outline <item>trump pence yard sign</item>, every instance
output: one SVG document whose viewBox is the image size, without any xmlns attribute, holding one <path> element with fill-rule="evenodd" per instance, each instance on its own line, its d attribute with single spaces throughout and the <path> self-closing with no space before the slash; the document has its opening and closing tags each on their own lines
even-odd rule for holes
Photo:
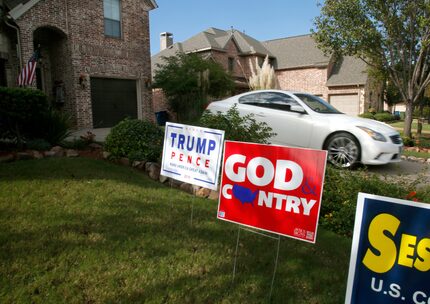
<svg viewBox="0 0 430 304">
<path fill-rule="evenodd" d="M 225 146 L 222 178 L 217 218 L 220 219 L 314 243 L 316 239 L 317 227 L 321 201 L 326 162 L 327 152 L 325 151 L 278 146 L 226 141 Z"/>
<path fill-rule="evenodd" d="M 221 162 L 221 155 L 224 136 L 224 131 L 167 122 L 165 129 L 165 134 L 162 163 L 161 170 L 161 174 L 181 181 L 211 189 L 217 190 L 219 170 Z"/>
<path fill-rule="evenodd" d="M 360 193 L 358 197 L 353 240 L 347 290 L 345 303 L 350 304 L 365 303 L 392 304 L 401 303 L 430 304 L 430 205 L 426 204 Z"/>
</svg>

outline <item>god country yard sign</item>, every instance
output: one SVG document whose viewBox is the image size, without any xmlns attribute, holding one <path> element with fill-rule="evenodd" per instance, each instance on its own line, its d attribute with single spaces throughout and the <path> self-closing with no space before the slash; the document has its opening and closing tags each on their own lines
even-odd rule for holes
<svg viewBox="0 0 430 304">
<path fill-rule="evenodd" d="M 325 151 L 249 143 L 225 141 L 223 169 L 217 218 L 277 234 L 315 243 L 324 180 L 327 152 Z"/>
<path fill-rule="evenodd" d="M 374 303 L 405 303 L 430 304 L 430 205 L 410 201 L 359 193 L 356 214 L 347 290 L 345 303 L 363 303 L 367 304 Z"/>
<path fill-rule="evenodd" d="M 161 174 L 178 180 L 210 189 L 217 190 L 219 170 L 221 162 L 221 158 L 222 146 L 224 138 L 224 131 L 198 127 L 174 123 L 166 122 L 165 135 L 161 170 Z"/>
</svg>

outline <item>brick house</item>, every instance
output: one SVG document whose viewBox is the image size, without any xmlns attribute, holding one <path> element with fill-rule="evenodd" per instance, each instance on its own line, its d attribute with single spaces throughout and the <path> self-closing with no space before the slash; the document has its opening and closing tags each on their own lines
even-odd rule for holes
<svg viewBox="0 0 430 304">
<path fill-rule="evenodd" d="M 155 0 L 103 0 L 89 1 L 67 0 L 0 0 L 4 22 L 0 28 L 0 85 L 15 86 L 20 69 L 32 55 L 35 49 L 39 49 L 41 57 L 36 72 L 36 86 L 47 94 L 55 107 L 69 113 L 76 128 L 87 128 L 110 127 L 125 117 L 153 119 L 152 96 L 149 88 L 151 73 L 149 43 L 149 11 L 157 7 Z"/>
<path fill-rule="evenodd" d="M 156 65 L 162 63 L 162 57 L 172 56 L 177 52 L 183 52 L 187 53 L 196 52 L 207 58 L 211 58 L 221 64 L 234 77 L 236 84 L 236 93 L 248 90 L 247 80 L 250 75 L 250 69 L 249 62 L 261 64 L 266 56 L 269 56 L 270 63 L 274 66 L 279 89 L 301 91 L 320 96 L 345 113 L 352 115 L 357 115 L 365 111 L 381 97 L 366 72 L 367 67 L 361 60 L 351 57 L 344 57 L 336 60 L 332 57 L 325 56 L 317 47 L 315 42 L 310 35 L 306 35 L 266 41 L 259 41 L 239 31 L 233 29 L 226 31 L 210 28 L 181 43 L 173 43 L 172 34 L 163 32 L 160 37 L 161 52 L 151 57 L 152 71 L 156 74 Z M 163 96 L 160 91 L 154 91 L 154 109 L 161 110 L 167 107 Z"/>
</svg>

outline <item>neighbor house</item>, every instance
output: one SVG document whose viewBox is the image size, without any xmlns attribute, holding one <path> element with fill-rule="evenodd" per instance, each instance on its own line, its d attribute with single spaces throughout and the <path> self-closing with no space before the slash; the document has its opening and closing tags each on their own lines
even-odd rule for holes
<svg viewBox="0 0 430 304">
<path fill-rule="evenodd" d="M 20 70 L 30 58 L 35 51 L 39 50 L 40 57 L 37 65 L 35 86 L 46 93 L 55 107 L 69 113 L 76 128 L 87 128 L 110 127 L 126 117 L 154 119 L 150 86 L 151 72 L 149 42 L 149 11 L 157 7 L 155 0 L 93 0 L 89 1 L 69 0 L 1 0 L 1 10 L 4 20 L 0 27 L 0 86 L 17 86 L 16 80 Z"/>
<path fill-rule="evenodd" d="M 203 57 L 213 59 L 222 65 L 234 78 L 236 85 L 236 93 L 249 90 L 247 80 L 250 76 L 250 62 L 254 65 L 256 61 L 260 66 L 267 55 L 271 63 L 274 66 L 279 89 L 308 92 L 320 96 L 345 113 L 352 115 L 357 115 L 367 110 L 370 106 L 382 97 L 368 75 L 366 63 L 353 57 L 346 57 L 336 58 L 332 56 L 326 56 L 317 46 L 310 34 L 267 41 L 259 41 L 239 31 L 233 29 L 226 31 L 214 28 L 210 28 L 182 42 L 173 43 L 172 33 L 161 33 L 160 40 L 161 51 L 153 56 L 151 61 L 153 73 L 156 73 L 158 64 L 163 64 L 162 58 L 171 56 L 178 52 L 193 53 L 200 53 Z M 154 91 L 154 107 L 159 110 L 167 107 L 163 96 L 160 91 Z"/>
</svg>

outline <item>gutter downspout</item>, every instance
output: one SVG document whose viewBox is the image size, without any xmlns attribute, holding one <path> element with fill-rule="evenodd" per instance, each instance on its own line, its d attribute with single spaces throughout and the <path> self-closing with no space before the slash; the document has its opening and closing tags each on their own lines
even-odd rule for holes
<svg viewBox="0 0 430 304">
<path fill-rule="evenodd" d="M 8 22 L 8 19 L 12 19 L 11 16 L 7 15 L 5 20 L 4 20 L 6 24 L 7 25 L 12 28 L 16 30 L 17 36 L 17 49 L 20 66 L 20 71 L 21 71 L 23 67 L 23 63 L 21 51 L 21 40 L 20 31 L 19 27 L 12 24 Z"/>
</svg>

